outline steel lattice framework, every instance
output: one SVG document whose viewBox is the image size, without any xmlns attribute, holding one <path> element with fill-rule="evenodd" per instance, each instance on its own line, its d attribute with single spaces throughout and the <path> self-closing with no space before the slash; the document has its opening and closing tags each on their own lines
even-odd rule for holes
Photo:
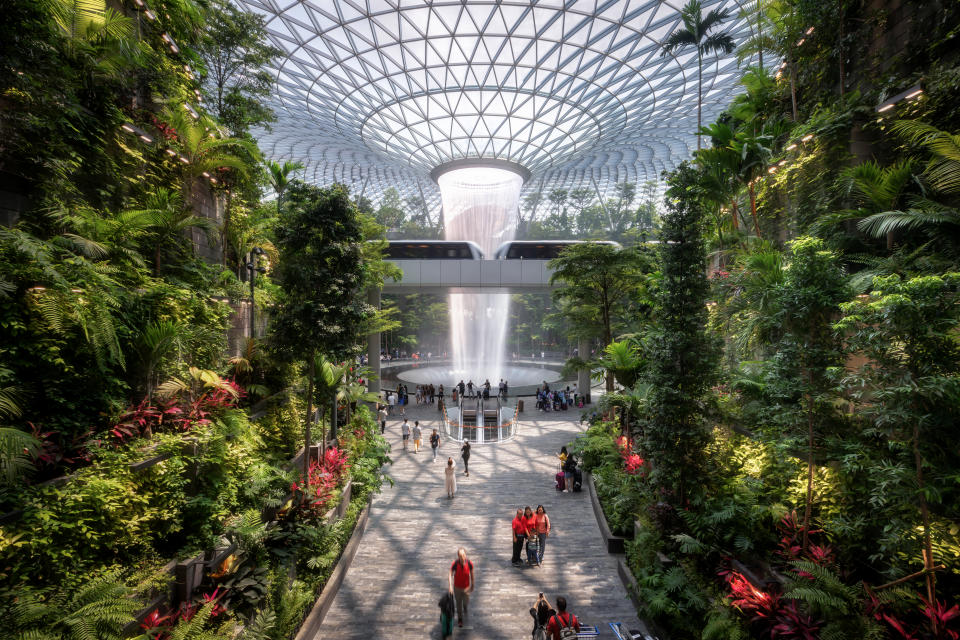
<svg viewBox="0 0 960 640">
<path fill-rule="evenodd" d="M 697 58 L 693 48 L 662 57 L 662 42 L 681 25 L 677 0 L 234 0 L 247 9 L 265 16 L 270 37 L 287 54 L 276 71 L 278 122 L 258 135 L 263 150 L 276 159 L 298 159 L 307 166 L 306 179 L 321 185 L 338 181 L 375 200 L 389 186 L 436 204 L 439 194 L 429 174 L 434 167 L 461 158 L 494 158 L 518 163 L 532 172 L 526 190 L 589 187 L 605 194 L 615 183 L 653 180 L 688 156 L 696 146 Z M 740 74 L 734 56 L 703 60 L 703 122 L 710 122 L 736 93 Z M 729 8 L 732 18 L 723 27 L 739 43 L 749 35 L 750 24 L 741 14 L 741 3 L 753 7 L 755 0 L 704 0 L 704 14 L 716 7 Z"/>
</svg>

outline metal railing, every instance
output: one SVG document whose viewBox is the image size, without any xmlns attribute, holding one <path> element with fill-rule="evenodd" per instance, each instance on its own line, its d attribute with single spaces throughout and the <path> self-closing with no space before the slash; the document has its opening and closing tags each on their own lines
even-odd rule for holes
<svg viewBox="0 0 960 640">
<path fill-rule="evenodd" d="M 500 396 L 491 396 L 485 399 L 481 393 L 476 396 L 466 398 L 458 396 L 454 418 L 448 414 L 445 405 L 441 413 L 441 429 L 447 438 L 460 442 L 467 441 L 480 444 L 507 441 L 515 435 L 518 420 L 519 402 L 515 408 L 512 417 L 508 420 L 504 420 L 504 406 Z"/>
</svg>

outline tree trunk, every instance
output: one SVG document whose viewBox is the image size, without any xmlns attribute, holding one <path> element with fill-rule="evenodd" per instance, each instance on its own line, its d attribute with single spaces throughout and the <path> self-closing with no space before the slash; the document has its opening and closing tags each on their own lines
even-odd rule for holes
<svg viewBox="0 0 960 640">
<path fill-rule="evenodd" d="M 843 0 L 838 0 L 839 42 L 837 48 L 839 59 L 840 89 L 840 94 L 842 101 L 845 95 L 845 72 L 844 49 L 843 42 L 844 38 L 843 13 Z"/>
<path fill-rule="evenodd" d="M 798 110 L 796 92 L 796 70 L 794 62 L 792 60 L 789 64 L 790 68 L 790 84 L 791 90 L 792 112 L 793 121 L 798 122 Z"/>
<path fill-rule="evenodd" d="M 224 213 L 224 220 L 222 230 L 222 265 L 225 266 L 228 264 L 228 235 L 230 223 L 232 199 L 232 190 L 227 192 L 227 201 Z M 211 188 L 211 194 L 213 191 Z"/>
<path fill-rule="evenodd" d="M 307 409 L 304 440 L 305 444 L 303 466 L 304 482 L 307 482 L 309 477 L 310 456 L 310 450 L 312 438 L 313 396 L 315 369 L 315 355 L 312 351 L 308 356 L 309 360 L 308 367 Z M 306 491 L 304 495 L 306 498 Z"/>
<path fill-rule="evenodd" d="M 812 384 L 812 372 L 808 370 L 808 384 L 810 387 L 807 396 L 808 437 L 807 486 L 804 515 L 802 527 L 802 551 L 806 553 L 809 543 L 809 539 L 808 532 L 810 527 L 813 493 L 813 484 L 815 467 L 814 458 L 814 430 L 813 407 Z"/>
<path fill-rule="evenodd" d="M 756 207 L 756 195 L 754 183 L 751 181 L 748 186 L 751 208 L 751 213 L 755 228 L 755 232 L 758 238 L 762 238 L 758 222 Z"/>
<path fill-rule="evenodd" d="M 924 548 L 923 550 L 925 578 L 928 602 L 932 604 L 936 603 L 936 577 L 934 571 L 933 553 L 930 532 L 930 516 L 924 488 L 923 462 L 919 447 L 919 422 L 915 422 L 913 431 L 912 444 L 914 456 L 919 505 L 922 519 Z M 938 634 L 937 621 L 931 617 L 931 625 L 934 636 Z"/>
<path fill-rule="evenodd" d="M 763 15 L 761 3 L 761 0 L 757 0 L 757 31 L 758 53 L 758 60 L 760 68 L 763 69 L 763 57 L 762 34 L 762 23 Z"/>
<path fill-rule="evenodd" d="M 734 232 L 739 229 L 739 214 L 736 199 L 734 199 L 731 203 L 732 220 Z"/>
<path fill-rule="evenodd" d="M 702 106 L 702 55 L 699 48 L 699 43 L 698 46 L 698 93 L 697 116 L 697 150 L 701 151 L 701 137 L 700 132 L 701 128 Z"/>
</svg>

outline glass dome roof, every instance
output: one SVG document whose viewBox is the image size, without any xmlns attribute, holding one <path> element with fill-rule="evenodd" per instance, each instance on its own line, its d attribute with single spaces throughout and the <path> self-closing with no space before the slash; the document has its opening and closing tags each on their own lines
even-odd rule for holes
<svg viewBox="0 0 960 640">
<path fill-rule="evenodd" d="M 268 131 L 256 132 L 262 148 L 275 159 L 298 159 L 306 165 L 306 179 L 322 185 L 338 181 L 375 200 L 389 186 L 436 204 L 439 192 L 428 174 L 439 165 L 462 158 L 502 159 L 520 164 L 532 173 L 525 189 L 591 187 L 603 194 L 616 183 L 653 180 L 688 156 L 696 144 L 697 60 L 693 48 L 661 57 L 661 43 L 680 25 L 681 0 L 322 0 L 235 0 L 240 6 L 265 16 L 272 43 L 287 53 L 276 71 L 278 93 L 273 104 L 279 120 Z M 733 55 L 704 60 L 703 122 L 710 122 L 737 92 L 739 72 Z M 754 0 L 704 0 L 704 14 L 717 7 L 730 9 L 731 19 L 723 26 L 738 43 L 749 35 L 749 24 L 741 15 L 741 4 L 753 6 Z"/>
</svg>

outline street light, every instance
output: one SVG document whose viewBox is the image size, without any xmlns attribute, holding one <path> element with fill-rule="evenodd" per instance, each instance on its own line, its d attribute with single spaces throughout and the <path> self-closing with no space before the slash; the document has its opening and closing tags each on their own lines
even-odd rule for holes
<svg viewBox="0 0 960 640">
<path fill-rule="evenodd" d="M 256 276 L 257 272 L 262 273 L 266 273 L 266 268 L 258 265 L 258 258 L 264 255 L 265 251 L 260 247 L 255 247 L 250 251 L 251 258 L 246 267 L 250 274 L 250 338 L 255 338 L 255 301 L 254 297 Z"/>
</svg>

